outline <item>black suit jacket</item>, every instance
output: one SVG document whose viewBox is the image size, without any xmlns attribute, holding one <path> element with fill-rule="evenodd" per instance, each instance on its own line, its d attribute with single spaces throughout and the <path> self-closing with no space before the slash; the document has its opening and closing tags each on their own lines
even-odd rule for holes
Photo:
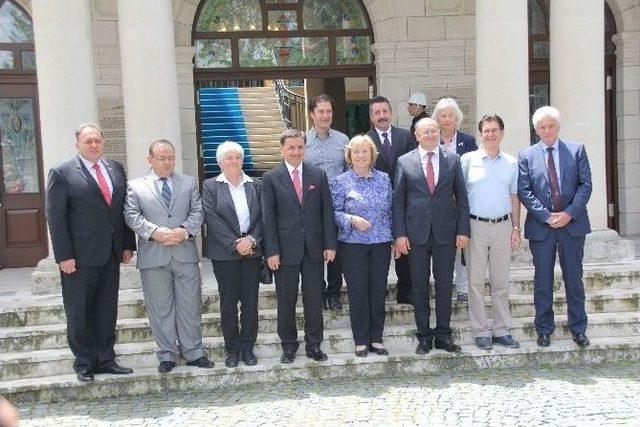
<svg viewBox="0 0 640 427">
<path fill-rule="evenodd" d="M 47 216 L 55 259 L 57 263 L 70 259 L 76 259 L 76 267 L 94 267 L 108 264 L 113 252 L 121 261 L 123 249 L 135 250 L 135 235 L 125 224 L 123 215 L 126 190 L 126 174 L 121 164 L 112 160 L 104 160 L 113 186 L 112 201 L 110 207 L 105 201 L 96 182 L 77 155 L 72 159 L 50 170 L 47 189 Z"/>
<path fill-rule="evenodd" d="M 391 143 L 394 150 L 394 157 L 393 162 L 389 163 L 385 157 L 382 150 L 382 143 L 375 128 L 370 130 L 367 135 L 371 137 L 375 144 L 379 153 L 374 167 L 379 170 L 388 174 L 393 184 L 396 171 L 396 167 L 398 158 L 416 147 L 416 144 L 409 131 L 391 125 Z"/>
<path fill-rule="evenodd" d="M 438 179 L 433 196 L 428 190 L 425 173 L 420 158 L 419 150 L 417 148 L 399 158 L 393 202 L 394 237 L 408 237 L 412 245 L 425 245 L 432 231 L 437 243 L 444 244 L 454 243 L 457 235 L 470 235 L 470 223 L 468 199 L 460 162 L 458 156 L 446 150 L 440 150 Z"/>
<path fill-rule="evenodd" d="M 301 263 L 306 247 L 310 258 L 316 262 L 323 262 L 323 250 L 336 250 L 337 240 L 333 205 L 326 175 L 323 170 L 307 162 L 303 162 L 302 178 L 303 194 L 303 203 L 299 203 L 290 175 L 284 162 L 274 169 L 264 174 L 261 195 L 264 227 L 263 238 L 265 257 L 279 255 L 282 265 L 296 265 Z"/>
<path fill-rule="evenodd" d="M 241 236 L 240 226 L 232 197 L 227 183 L 218 181 L 214 178 L 210 178 L 204 181 L 202 200 L 207 228 L 207 258 L 214 260 L 224 261 L 241 259 L 241 255 L 235 250 L 234 242 Z M 244 184 L 244 188 L 250 215 L 250 223 L 247 233 L 257 241 L 252 258 L 261 256 L 262 234 L 262 224 L 260 190 L 260 181 L 253 177 L 254 182 L 248 182 Z"/>
</svg>

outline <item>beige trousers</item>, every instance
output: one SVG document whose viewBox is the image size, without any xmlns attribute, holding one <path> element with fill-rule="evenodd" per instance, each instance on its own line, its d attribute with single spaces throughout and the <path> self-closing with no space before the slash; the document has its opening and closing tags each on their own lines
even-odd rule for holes
<svg viewBox="0 0 640 427">
<path fill-rule="evenodd" d="M 465 252 L 468 274 L 469 285 L 468 304 L 471 328 L 475 337 L 503 336 L 508 334 L 511 326 L 511 316 L 509 306 L 509 278 L 511 255 L 511 248 L 510 243 L 512 228 L 511 221 L 507 220 L 493 224 L 471 219 L 471 234 L 468 248 Z M 489 270 L 489 277 L 491 288 L 491 301 L 493 324 L 493 333 L 489 327 L 485 307 L 484 294 L 484 284 L 487 272 L 487 266 Z"/>
</svg>

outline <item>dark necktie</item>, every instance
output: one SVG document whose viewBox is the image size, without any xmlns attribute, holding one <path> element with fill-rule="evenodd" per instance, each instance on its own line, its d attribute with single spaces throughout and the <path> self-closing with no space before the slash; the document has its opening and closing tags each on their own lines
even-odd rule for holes
<svg viewBox="0 0 640 427">
<path fill-rule="evenodd" d="M 167 179 L 168 178 L 163 177 L 161 178 L 160 178 L 162 182 L 162 191 L 161 189 L 163 199 L 167 207 L 169 207 L 171 198 L 171 190 L 168 184 Z"/>
<path fill-rule="evenodd" d="M 434 194 L 435 188 L 435 177 L 434 170 L 432 162 L 432 160 L 434 152 L 428 152 L 427 155 L 428 155 L 426 167 L 425 166 L 426 171 L 427 185 L 429 190 L 431 194 Z"/>
<path fill-rule="evenodd" d="M 552 208 L 553 212 L 558 212 L 562 210 L 561 203 L 562 203 L 559 183 L 557 173 L 556 174 L 555 161 L 553 155 L 553 147 L 547 147 L 547 168 L 551 190 Z"/>
<path fill-rule="evenodd" d="M 107 205 L 111 205 L 112 199 L 111 193 L 107 182 L 97 162 L 93 166 L 94 171 L 95 171 L 98 184 L 100 190 L 105 201 Z"/>
<path fill-rule="evenodd" d="M 390 142 L 388 138 L 388 133 L 383 131 L 382 135 L 383 137 L 383 141 L 382 146 L 383 152 L 386 158 L 389 163 L 393 163 L 393 158 L 394 156 L 393 149 Z"/>
</svg>

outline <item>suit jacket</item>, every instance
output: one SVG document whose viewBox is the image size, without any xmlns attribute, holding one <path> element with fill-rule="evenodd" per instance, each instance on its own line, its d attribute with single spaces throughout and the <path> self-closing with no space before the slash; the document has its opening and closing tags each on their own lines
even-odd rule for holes
<svg viewBox="0 0 640 427">
<path fill-rule="evenodd" d="M 460 156 L 469 152 L 477 150 L 478 148 L 475 137 L 471 135 L 461 131 L 457 131 L 456 142 L 457 142 L 456 153 Z"/>
<path fill-rule="evenodd" d="M 202 200 L 207 228 L 207 258 L 214 260 L 225 261 L 242 259 L 241 255 L 234 249 L 234 242 L 241 237 L 241 232 L 234 203 L 227 183 L 216 181 L 216 178 L 210 178 L 204 181 Z M 250 224 L 247 233 L 257 241 L 252 258 L 261 256 L 262 236 L 262 223 L 260 193 L 260 182 L 255 177 L 253 182 L 246 182 L 243 187 L 245 192 L 250 215 Z"/>
<path fill-rule="evenodd" d="M 411 243 L 419 245 L 426 244 L 431 232 L 438 243 L 447 244 L 454 242 L 457 235 L 470 235 L 469 207 L 466 189 L 461 167 L 459 157 L 450 151 L 440 149 L 438 179 L 433 196 L 429 191 L 425 174 L 420 158 L 419 150 L 416 148 L 398 159 L 393 205 L 394 238 L 407 236 Z"/>
<path fill-rule="evenodd" d="M 107 205 L 97 184 L 78 156 L 50 170 L 47 189 L 47 215 L 55 261 L 59 262 L 75 258 L 77 267 L 92 267 L 106 265 L 114 252 L 121 262 L 123 250 L 135 250 L 135 235 L 125 224 L 123 217 L 123 207 L 126 185 L 126 174 L 121 164 L 112 160 L 103 160 L 112 183 L 113 189 L 111 206 Z"/>
<path fill-rule="evenodd" d="M 164 266 L 168 265 L 172 258 L 181 262 L 197 262 L 199 258 L 198 252 L 194 236 L 198 234 L 203 222 L 203 212 L 197 181 L 192 177 L 176 173 L 172 177 L 172 189 L 169 207 L 165 204 L 164 200 L 155 183 L 155 175 L 152 173 L 147 176 L 130 181 L 128 185 L 125 207 L 125 220 L 127 224 L 138 236 L 137 268 L 141 269 Z M 190 235 L 188 239 L 176 245 L 166 246 L 150 238 L 154 230 L 161 227 L 172 229 L 183 226 Z"/>
<path fill-rule="evenodd" d="M 551 192 L 545 159 L 546 155 L 545 151 L 547 146 L 541 141 L 521 151 L 519 158 L 518 194 L 521 201 L 527 209 L 525 224 L 525 238 L 536 241 L 545 239 L 549 232 L 550 227 L 546 222 L 552 212 L 552 205 Z M 562 210 L 570 215 L 572 219 L 566 226 L 567 232 L 575 237 L 583 236 L 591 231 L 586 206 L 592 191 L 591 173 L 589 163 L 584 145 L 577 142 L 559 140 L 558 144 L 559 164 L 560 174 L 559 179 L 561 190 Z"/>
<path fill-rule="evenodd" d="M 410 132 L 404 129 L 393 126 L 391 126 L 391 144 L 395 154 L 393 162 L 389 163 L 382 151 L 382 143 L 375 128 L 370 130 L 367 135 L 371 137 L 375 144 L 379 153 L 374 168 L 387 173 L 390 177 L 393 184 L 396 171 L 396 167 L 398 158 L 416 147 L 415 139 L 411 136 Z"/>
<path fill-rule="evenodd" d="M 323 170 L 307 162 L 303 162 L 302 176 L 303 194 L 303 203 L 299 202 L 289 173 L 284 162 L 272 170 L 264 174 L 261 192 L 262 210 L 264 226 L 263 236 L 265 256 L 280 255 L 280 260 L 283 265 L 296 265 L 301 263 L 306 248 L 311 259 L 316 262 L 323 262 L 323 250 L 336 250 L 337 240 L 333 205 L 326 175 Z"/>
</svg>

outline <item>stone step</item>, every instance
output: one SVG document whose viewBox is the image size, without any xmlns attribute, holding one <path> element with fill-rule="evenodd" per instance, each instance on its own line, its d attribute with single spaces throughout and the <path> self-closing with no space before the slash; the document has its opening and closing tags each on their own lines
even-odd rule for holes
<svg viewBox="0 0 640 427">
<path fill-rule="evenodd" d="M 34 351 L 26 353 L 5 353 L 0 355 L 0 381 L 57 374 L 72 373 L 73 356 L 67 348 Z M 588 332 L 589 338 L 623 337 L 640 334 L 640 327 L 638 317 L 626 318 L 605 315 L 591 317 Z M 115 347 L 118 359 L 123 365 L 136 369 L 157 367 L 158 361 L 155 355 L 156 345 L 153 341 L 119 344 Z M 395 325 L 385 328 L 384 343 L 389 347 L 410 349 L 416 347 L 415 329 L 414 325 Z M 326 331 L 322 350 L 328 353 L 347 353 L 353 350 L 354 345 L 351 330 L 346 328 Z M 277 358 L 281 353 L 280 341 L 275 333 L 267 333 L 258 335 L 255 351 L 257 358 Z M 224 360 L 225 354 L 223 338 L 217 337 L 204 337 L 203 343 L 210 358 L 217 363 Z M 531 329 L 533 318 L 515 322 L 511 334 L 521 342 L 534 342 L 537 336 Z M 467 322 L 453 322 L 454 340 L 463 345 L 474 345 L 474 339 Z M 572 339 L 567 324 L 566 316 L 558 316 L 556 320 L 557 328 L 553 335 L 553 340 Z"/>
<path fill-rule="evenodd" d="M 221 362 L 209 370 L 178 365 L 170 374 L 159 374 L 155 367 L 138 369 L 131 375 L 97 375 L 95 381 L 90 383 L 79 383 L 74 374 L 52 375 L 40 377 L 0 381 L 0 393 L 19 405 L 31 402 L 50 402 L 76 400 L 94 400 L 117 396 L 134 396 L 149 393 L 165 393 L 169 391 L 190 391 L 249 384 L 335 378 L 353 378 L 356 382 L 358 378 L 388 375 L 417 375 L 436 374 L 456 370 L 504 369 L 522 367 L 573 365 L 584 363 L 597 364 L 616 361 L 640 359 L 640 335 L 615 338 L 592 338 L 592 345 L 580 351 L 570 340 L 554 340 L 549 348 L 539 348 L 532 342 L 523 342 L 520 350 L 497 348 L 489 352 L 480 350 L 472 346 L 463 346 L 462 354 L 450 354 L 437 349 L 426 355 L 416 355 L 413 348 L 406 348 L 404 343 L 386 345 L 392 355 L 388 357 L 373 355 L 363 358 L 355 357 L 352 351 L 330 354 L 327 362 L 315 362 L 305 357 L 302 350 L 298 351 L 298 357 L 293 364 L 281 365 L 278 357 L 260 359 L 258 365 L 251 367 L 242 365 L 228 370 Z"/>
<path fill-rule="evenodd" d="M 32 304 L 23 301 L 20 307 L 9 306 L 0 308 L 0 335 L 3 331 L 2 328 L 27 326 L 48 325 L 59 323 L 64 323 L 66 318 L 62 304 L 62 300 L 60 296 L 48 298 Z M 596 291 L 587 291 L 586 295 L 587 311 L 591 313 L 598 312 L 610 312 L 631 311 L 640 309 L 640 291 L 631 289 L 605 289 Z M 147 316 L 142 291 L 133 289 L 120 292 L 118 319 L 140 318 Z M 510 298 L 510 307 L 513 317 L 521 317 L 534 316 L 533 294 L 512 294 Z M 277 298 L 273 285 L 261 285 L 258 302 L 259 310 L 277 308 Z M 203 313 L 213 313 L 219 311 L 219 293 L 211 287 L 204 287 L 203 292 Z M 554 292 L 554 309 L 557 314 L 562 314 L 566 312 L 566 298 L 563 292 Z M 452 303 L 454 319 L 466 320 L 467 303 L 457 303 L 453 298 Z M 395 301 L 395 286 L 390 286 L 387 301 L 388 307 L 392 307 Z M 485 290 L 485 303 L 489 311 L 491 304 L 489 294 L 491 289 L 487 286 Z M 346 286 L 341 289 L 341 299 L 344 304 L 348 303 Z M 297 304 L 301 307 L 301 295 Z"/>
</svg>

